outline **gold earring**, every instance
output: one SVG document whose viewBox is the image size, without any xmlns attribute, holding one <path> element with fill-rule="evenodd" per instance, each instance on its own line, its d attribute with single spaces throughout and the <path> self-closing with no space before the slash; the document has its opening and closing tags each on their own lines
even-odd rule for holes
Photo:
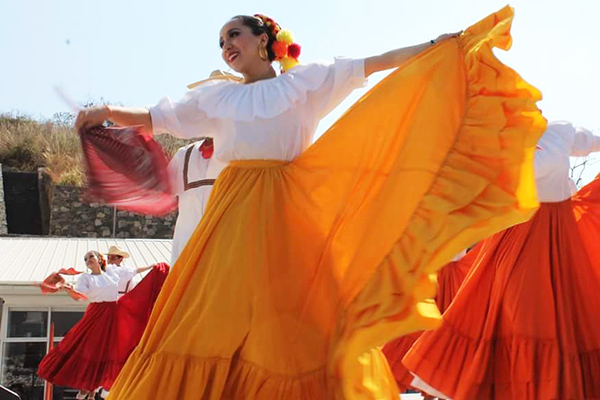
<svg viewBox="0 0 600 400">
<path fill-rule="evenodd" d="M 268 53 L 266 47 L 262 45 L 259 45 L 259 50 L 258 48 L 259 57 L 262 59 L 260 60 L 267 61 L 268 59 Z"/>
</svg>

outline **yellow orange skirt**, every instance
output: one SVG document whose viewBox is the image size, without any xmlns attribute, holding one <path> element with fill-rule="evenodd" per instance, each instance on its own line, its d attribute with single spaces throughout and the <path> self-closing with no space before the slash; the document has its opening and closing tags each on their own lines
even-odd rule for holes
<svg viewBox="0 0 600 400">
<path fill-rule="evenodd" d="M 600 180 L 596 179 L 571 199 L 557 203 L 544 203 L 530 221 L 508 229 L 483 241 L 479 256 L 456 297 L 444 315 L 441 327 L 434 331 L 423 333 L 403 360 L 404 365 L 428 385 L 454 399 L 600 399 L 600 321 L 597 314 L 600 309 L 600 254 L 598 247 L 600 236 Z"/>
<path fill-rule="evenodd" d="M 148 328 L 111 391 L 111 399 L 266 399 L 397 398 L 397 388 L 379 346 L 398 336 L 434 325 L 438 319 L 419 313 L 418 301 L 433 296 L 435 289 L 427 277 L 464 247 L 499 230 L 529 218 L 536 206 L 532 166 L 534 146 L 546 124 L 535 104 L 541 94 L 495 58 L 492 47 L 509 47 L 512 10 L 507 8 L 467 30 L 460 38 L 444 42 L 410 61 L 371 90 L 310 148 L 292 162 L 264 161 L 235 161 L 218 177 L 204 217 L 174 267 L 155 306 Z"/>
</svg>

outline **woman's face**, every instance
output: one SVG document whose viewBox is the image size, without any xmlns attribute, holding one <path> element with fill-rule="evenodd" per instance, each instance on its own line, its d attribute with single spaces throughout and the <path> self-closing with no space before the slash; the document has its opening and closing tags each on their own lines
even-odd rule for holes
<svg viewBox="0 0 600 400">
<path fill-rule="evenodd" d="M 220 46 L 222 50 L 222 56 L 227 65 L 235 71 L 242 74 L 246 71 L 252 70 L 265 61 L 260 58 L 259 53 L 259 46 L 265 46 L 268 42 L 268 37 L 265 33 L 255 37 L 250 28 L 242 24 L 241 20 L 237 19 L 232 19 L 222 27 L 220 34 Z"/>
<path fill-rule="evenodd" d="M 100 264 L 96 254 L 94 252 L 90 251 L 84 256 L 84 260 L 88 268 L 95 272 L 101 270 Z"/>
</svg>

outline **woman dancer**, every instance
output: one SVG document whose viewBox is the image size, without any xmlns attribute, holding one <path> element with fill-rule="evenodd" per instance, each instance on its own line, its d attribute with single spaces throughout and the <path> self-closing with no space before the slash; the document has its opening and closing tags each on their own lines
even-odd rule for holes
<svg viewBox="0 0 600 400">
<path fill-rule="evenodd" d="M 600 139 L 584 129 L 574 128 L 569 122 L 551 123 L 539 143 L 535 158 L 536 179 L 541 207 L 530 221 L 510 228 L 485 240 L 466 280 L 448 310 L 444 313 L 442 326 L 435 331 L 423 333 L 402 362 L 417 378 L 412 384 L 432 394 L 455 399 L 600 399 L 600 323 L 598 317 L 600 306 L 600 283 L 598 241 L 600 236 L 599 209 L 600 182 L 598 178 L 571 197 L 574 186 L 569 177 L 569 156 L 583 156 L 600 149 Z"/>
<path fill-rule="evenodd" d="M 224 61 L 243 76 L 243 83 L 224 80 L 206 82 L 188 93 L 179 103 L 165 99 L 149 110 L 109 107 L 87 110 L 79 114 L 77 126 L 85 130 L 108 119 L 120 125 L 141 125 L 153 130 L 190 138 L 200 133 L 215 138 L 215 157 L 230 164 L 218 177 L 205 214 L 179 258 L 152 315 L 148 330 L 111 391 L 114 399 L 169 399 L 384 398 L 397 396 L 397 389 L 384 357 L 377 347 L 392 339 L 427 326 L 427 319 L 419 314 L 416 303 L 430 294 L 427 277 L 467 245 L 508 225 L 525 219 L 536 209 L 530 154 L 546 124 L 535 105 L 541 94 L 495 58 L 491 47 L 509 47 L 512 10 L 507 8 L 468 29 L 463 35 L 443 35 L 431 42 L 360 60 L 336 59 L 332 65 L 308 64 L 289 69 L 300 51 L 289 33 L 264 16 L 237 16 L 222 27 L 219 39 Z M 310 148 L 317 123 L 373 72 L 401 67 L 367 94 Z M 276 76 L 272 61 L 280 60 L 286 73 Z M 367 134 L 369 141 L 356 141 Z"/>
<path fill-rule="evenodd" d="M 84 257 L 85 262 L 91 273 L 82 273 L 75 284 L 74 290 L 87 296 L 90 302 L 83 317 L 66 335 L 61 342 L 44 357 L 38 368 L 38 375 L 53 384 L 79 389 L 77 399 L 92 398 L 99 387 L 109 390 L 129 355 L 139 341 L 149 317 L 152 308 L 168 272 L 168 265 L 163 263 L 136 269 L 125 266 L 108 265 L 100 252 L 90 250 Z M 133 275 L 154 268 L 136 287 L 117 301 L 119 282 L 131 280 Z"/>
</svg>

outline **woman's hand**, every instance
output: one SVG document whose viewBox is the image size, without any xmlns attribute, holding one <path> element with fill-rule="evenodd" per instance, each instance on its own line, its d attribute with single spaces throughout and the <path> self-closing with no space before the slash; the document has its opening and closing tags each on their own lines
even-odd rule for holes
<svg viewBox="0 0 600 400">
<path fill-rule="evenodd" d="M 96 107 L 88 108 L 81 110 L 78 114 L 75 124 L 75 126 L 78 131 L 83 128 L 85 129 L 93 127 L 102 125 L 110 116 L 111 112 L 109 106 L 102 106 Z"/>
<path fill-rule="evenodd" d="M 443 34 L 439 36 L 435 40 L 436 44 L 437 43 L 450 39 L 455 38 L 461 35 L 463 31 L 458 31 L 460 32 L 445 34 Z"/>
<path fill-rule="evenodd" d="M 122 107 L 118 106 L 106 105 L 106 106 L 87 108 L 79 112 L 75 125 L 76 129 L 89 128 L 102 125 L 104 121 L 109 120 L 117 126 L 130 126 L 141 125 L 145 131 L 149 132 L 153 131 L 151 116 L 149 110 L 145 108 Z"/>
</svg>

